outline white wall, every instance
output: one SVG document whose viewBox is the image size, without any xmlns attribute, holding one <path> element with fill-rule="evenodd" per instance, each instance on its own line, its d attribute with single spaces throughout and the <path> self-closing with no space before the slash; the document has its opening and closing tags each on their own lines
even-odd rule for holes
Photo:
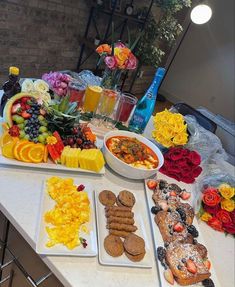
<svg viewBox="0 0 235 287">
<path fill-rule="evenodd" d="M 186 35 L 163 83 L 160 90 L 161 94 L 166 95 L 169 100 L 176 102 L 185 102 L 194 107 L 203 106 L 216 114 L 220 114 L 229 119 L 235 122 L 235 91 L 234 86 L 235 78 L 234 71 L 235 67 L 234 56 L 235 51 L 234 42 L 235 29 L 234 16 L 235 13 L 234 0 L 212 0 L 207 1 L 212 9 L 213 13 L 211 20 L 207 23 L 203 25 L 197 25 L 192 23 Z"/>
</svg>

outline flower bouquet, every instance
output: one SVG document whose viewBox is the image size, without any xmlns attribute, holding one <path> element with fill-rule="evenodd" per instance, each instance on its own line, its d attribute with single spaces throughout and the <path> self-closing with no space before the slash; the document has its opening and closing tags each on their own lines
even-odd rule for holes
<svg viewBox="0 0 235 287">
<path fill-rule="evenodd" d="M 200 167 L 201 159 L 201 158 L 199 154 L 195 151 L 191 151 L 185 148 L 170 148 L 164 155 L 164 164 L 159 171 L 164 174 L 177 180 L 180 181 L 187 183 L 193 183 L 197 177 L 201 174 L 202 170 L 201 165 Z"/>
<path fill-rule="evenodd" d="M 42 79 L 48 83 L 50 88 L 53 92 L 59 96 L 66 96 L 66 95 L 68 91 L 68 85 L 69 83 L 72 79 L 69 75 L 58 72 L 51 72 L 43 74 Z"/>
<path fill-rule="evenodd" d="M 200 208 L 198 214 L 201 220 L 205 221 L 209 226 L 218 231 L 223 232 L 230 234 L 235 235 L 235 180 L 229 175 L 222 175 L 217 174 L 206 178 L 202 180 L 202 182 L 198 188 L 202 192 L 198 202 Z"/>
<path fill-rule="evenodd" d="M 181 146 L 185 145 L 188 141 L 187 125 L 185 122 L 183 115 L 182 115 L 178 113 L 174 113 L 166 109 L 164 111 L 156 114 L 153 119 L 154 127 L 155 128 L 152 132 L 152 136 L 158 143 L 166 148 Z"/>
<path fill-rule="evenodd" d="M 133 53 L 132 53 L 130 48 L 120 42 L 116 42 L 111 46 L 107 44 L 103 44 L 97 47 L 96 52 L 99 54 L 100 58 L 98 65 L 104 61 L 106 68 L 102 79 L 101 86 L 105 88 L 112 89 L 116 88 L 120 79 L 122 72 L 126 70 L 132 70 L 136 69 L 137 64 L 137 60 Z"/>
</svg>

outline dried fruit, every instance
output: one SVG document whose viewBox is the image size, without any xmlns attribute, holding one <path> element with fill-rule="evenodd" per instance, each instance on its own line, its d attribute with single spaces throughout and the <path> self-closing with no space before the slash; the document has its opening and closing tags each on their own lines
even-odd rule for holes
<svg viewBox="0 0 235 287">
<path fill-rule="evenodd" d="M 86 187 L 82 184 L 81 184 L 77 187 L 77 191 L 83 191 L 85 188 Z"/>
</svg>

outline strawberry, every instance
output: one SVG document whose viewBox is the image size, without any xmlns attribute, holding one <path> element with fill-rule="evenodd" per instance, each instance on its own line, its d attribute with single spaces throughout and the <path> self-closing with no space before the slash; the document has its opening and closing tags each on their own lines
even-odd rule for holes
<svg viewBox="0 0 235 287">
<path fill-rule="evenodd" d="M 173 230 L 177 232 L 182 232 L 184 229 L 184 227 L 182 223 L 180 222 L 176 223 L 173 227 Z"/>
<path fill-rule="evenodd" d="M 23 111 L 21 115 L 24 119 L 27 119 L 31 117 L 31 114 L 30 114 L 25 111 Z"/>
<path fill-rule="evenodd" d="M 187 200 L 191 197 L 191 193 L 184 191 L 183 190 L 180 194 L 180 196 L 183 200 Z"/>
<path fill-rule="evenodd" d="M 174 285 L 174 277 L 172 271 L 170 269 L 166 269 L 164 272 L 164 277 L 167 282 L 172 285 Z"/>
<path fill-rule="evenodd" d="M 190 259 L 189 258 L 186 262 L 186 267 L 189 272 L 193 274 L 196 274 L 197 272 L 197 267 L 195 263 Z"/>
<path fill-rule="evenodd" d="M 172 196 L 177 197 L 177 193 L 175 191 L 171 191 L 169 195 Z"/>
<path fill-rule="evenodd" d="M 30 101 L 30 98 L 28 97 L 22 97 L 21 99 L 21 103 L 26 104 L 29 99 Z"/>
<path fill-rule="evenodd" d="M 157 181 L 153 180 L 149 180 L 147 183 L 148 188 L 152 190 L 154 190 L 157 186 Z"/>
<path fill-rule="evenodd" d="M 19 103 L 17 103 L 13 105 L 11 111 L 12 114 L 19 113 L 17 112 L 21 111 L 21 104 Z"/>
<path fill-rule="evenodd" d="M 204 264 L 209 271 L 211 267 L 211 262 L 207 259 L 208 260 L 204 261 Z"/>
<path fill-rule="evenodd" d="M 8 133 L 13 137 L 18 137 L 20 134 L 20 130 L 18 126 L 16 125 L 14 125 L 10 128 L 9 129 Z"/>
<path fill-rule="evenodd" d="M 25 106 L 26 110 L 30 109 L 32 107 L 30 105 L 26 104 Z"/>
</svg>

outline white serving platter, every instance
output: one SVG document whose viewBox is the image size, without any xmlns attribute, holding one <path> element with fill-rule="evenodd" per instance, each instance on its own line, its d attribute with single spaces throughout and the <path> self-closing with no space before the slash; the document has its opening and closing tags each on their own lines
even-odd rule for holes
<svg viewBox="0 0 235 287">
<path fill-rule="evenodd" d="M 142 215 L 146 216 L 146 206 L 145 202 L 141 202 L 138 193 L 132 190 L 129 190 L 135 195 L 136 202 L 132 210 L 134 212 L 134 216 L 135 224 L 138 228 L 135 234 L 143 238 L 145 242 L 145 246 L 146 252 L 145 257 L 139 262 L 134 262 L 128 259 L 126 255 L 124 254 L 118 257 L 113 257 L 106 253 L 103 243 L 105 238 L 109 233 L 106 227 L 105 206 L 100 203 L 98 196 L 99 196 L 99 192 L 95 192 L 96 209 L 97 221 L 98 243 L 99 252 L 99 256 L 98 256 L 100 264 L 104 265 L 117 266 L 133 267 L 146 268 L 152 268 L 153 264 L 151 255 L 152 251 L 149 239 L 146 232 L 144 220 Z M 122 190 L 111 190 L 117 195 Z"/>
<path fill-rule="evenodd" d="M 84 257 L 92 257 L 97 256 L 97 244 L 96 221 L 95 213 L 94 194 L 94 190 L 92 185 L 88 183 L 84 183 L 77 180 L 73 183 L 78 185 L 82 184 L 86 187 L 83 192 L 87 192 L 90 202 L 91 213 L 91 217 L 90 222 L 86 224 L 90 234 L 86 234 L 82 232 L 79 233 L 79 236 L 85 238 L 88 244 L 86 248 L 81 245 L 77 247 L 76 246 L 73 250 L 69 250 L 65 245 L 59 244 L 49 248 L 45 246 L 49 238 L 46 231 L 46 226 L 50 226 L 44 222 L 44 213 L 54 208 L 55 202 L 49 195 L 46 191 L 46 181 L 44 182 L 42 190 L 40 210 L 38 220 L 38 227 L 36 237 L 36 251 L 38 254 L 49 255 L 77 256 Z"/>
<path fill-rule="evenodd" d="M 46 169 L 62 171 L 71 171 L 81 173 L 87 173 L 91 174 L 104 175 L 105 173 L 105 167 L 104 167 L 98 172 L 83 169 L 79 168 L 69 168 L 63 165 L 53 163 L 49 158 L 47 163 L 28 163 L 16 160 L 17 159 L 12 159 L 4 157 L 1 153 L 1 149 L 0 152 L 0 164 L 7 165 L 23 167 L 29 168 L 33 168 Z"/>
<path fill-rule="evenodd" d="M 149 217 L 150 217 L 150 223 L 152 231 L 153 240 L 155 251 L 155 255 L 157 263 L 158 270 L 161 286 L 162 287 L 171 287 L 172 285 L 168 283 L 165 279 L 163 274 L 164 272 L 164 268 L 161 264 L 159 260 L 157 258 L 157 247 L 161 246 L 164 247 L 164 242 L 162 238 L 161 234 L 154 220 L 155 215 L 151 213 L 151 207 L 155 205 L 152 198 L 153 191 L 151 190 L 147 187 L 147 183 L 148 179 L 146 179 L 145 182 L 145 192 L 147 201 Z M 174 179 L 173 179 L 161 174 L 158 174 L 158 178 L 156 179 L 161 179 L 165 180 L 169 183 L 173 183 L 178 185 L 180 188 L 185 189 L 190 192 L 192 191 L 191 185 L 179 182 Z M 212 265 L 210 270 L 211 276 L 210 278 L 212 279 L 216 287 L 222 287 L 217 278 L 215 271 L 213 267 L 213 262 L 211 261 L 209 256 L 208 256 L 210 261 Z M 199 236 L 196 238 L 198 242 L 206 246 L 201 232 L 200 231 L 196 216 L 195 216 L 193 221 L 193 225 L 195 226 L 199 233 Z M 191 285 L 186 285 L 189 287 L 203 287 L 202 283 L 198 283 Z M 182 285 L 177 284 L 176 280 L 173 286 L 177 287 L 181 287 Z M 188 202 L 190 205 L 193 200 L 192 195 L 190 199 Z"/>
</svg>

